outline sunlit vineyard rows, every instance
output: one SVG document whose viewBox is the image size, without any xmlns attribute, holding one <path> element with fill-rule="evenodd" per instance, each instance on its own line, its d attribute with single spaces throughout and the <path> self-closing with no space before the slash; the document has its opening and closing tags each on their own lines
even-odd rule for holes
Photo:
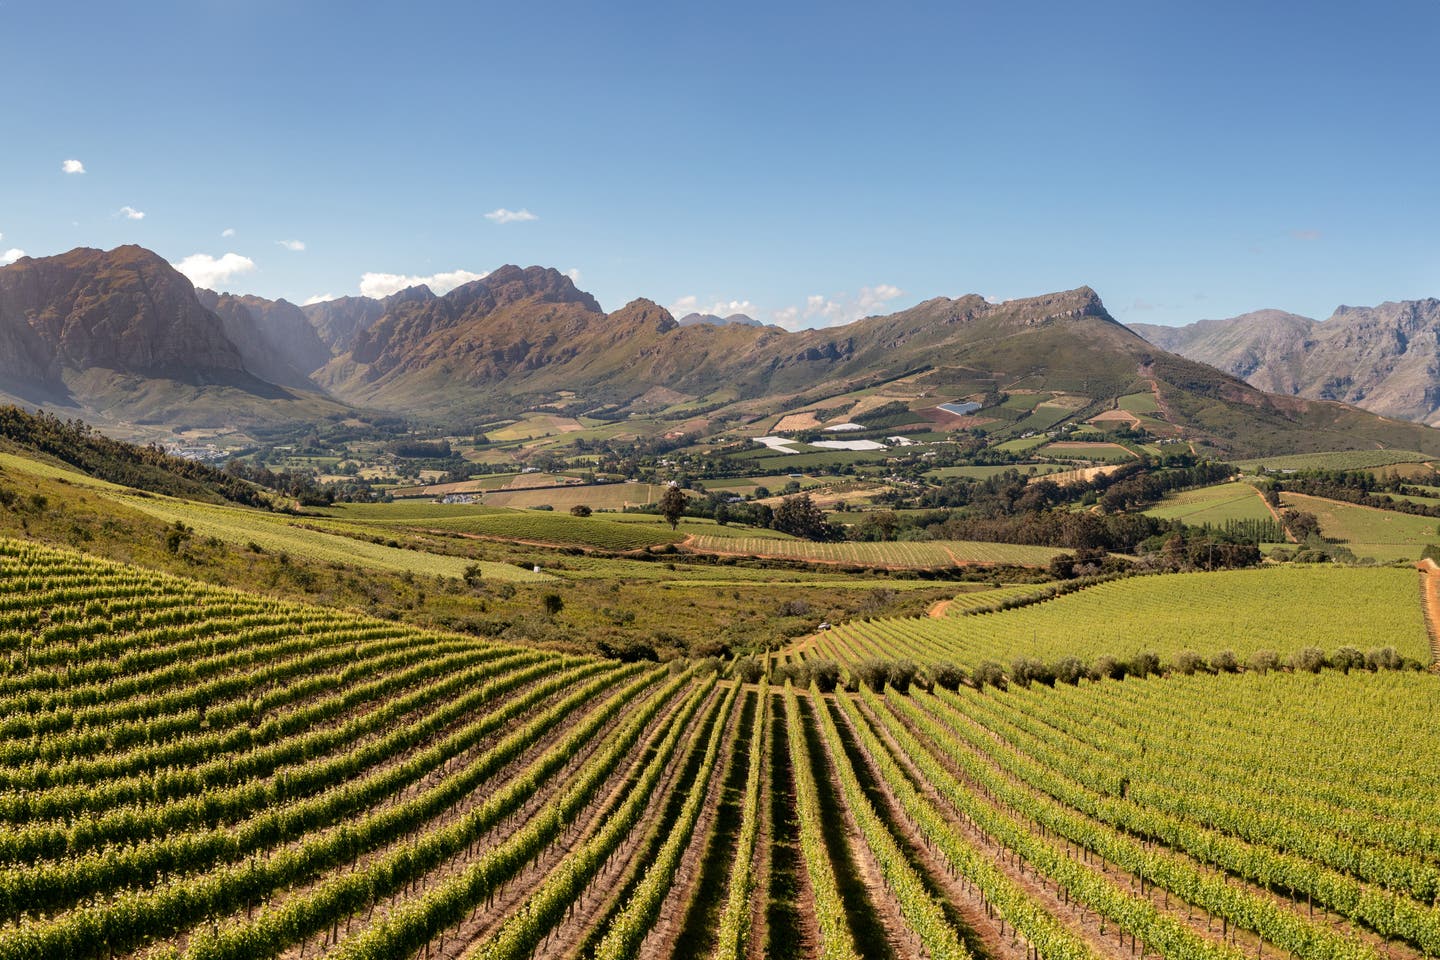
<svg viewBox="0 0 1440 960">
<path fill-rule="evenodd" d="M 1054 548 L 972 541 L 841 542 L 836 543 L 745 537 L 716 537 L 704 535 L 691 538 L 688 545 L 698 551 L 800 560 L 811 562 L 895 568 L 928 569 L 950 567 L 960 564 L 1009 564 L 1025 566 L 1044 566 L 1055 556 L 1064 552 Z"/>
<path fill-rule="evenodd" d="M 1434 709 L 1440 676 L 1417 669 L 1273 669 L 1023 684 L 931 683 L 926 664 L 1154 649 L 1159 652 L 1392 646 L 1409 658 L 1429 657 L 1413 570 L 1308 570 L 1136 578 L 1106 583 L 1011 610 L 847 624 L 799 642 L 786 659 L 839 664 L 837 685 L 774 672 L 750 684 L 707 661 L 631 664 L 534 650 L 248 595 L 31 545 L 0 541 L 0 958 L 346 958 L 899 957 L 1082 960 L 1157 955 L 1188 960 L 1397 960 L 1440 955 L 1440 722 Z M 906 658 L 922 665 L 912 678 L 871 683 L 862 664 Z"/>
</svg>

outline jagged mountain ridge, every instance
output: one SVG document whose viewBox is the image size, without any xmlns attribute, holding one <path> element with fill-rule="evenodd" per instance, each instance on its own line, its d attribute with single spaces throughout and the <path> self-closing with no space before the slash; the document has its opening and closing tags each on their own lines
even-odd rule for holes
<svg viewBox="0 0 1440 960">
<path fill-rule="evenodd" d="M 681 325 L 660 305 L 640 298 L 609 314 L 565 275 L 548 268 L 507 266 L 441 296 L 417 286 L 381 301 L 355 297 L 300 309 L 284 301 L 198 290 L 158 256 L 134 246 L 108 252 L 84 250 L 0 268 L 0 390 L 52 392 L 86 413 L 160 424 L 272 422 L 345 415 L 357 408 L 458 425 L 558 402 L 615 419 L 628 413 L 734 409 L 736 416 L 783 409 L 904 378 L 949 397 L 995 388 L 1061 390 L 1085 397 L 1097 411 L 1124 394 L 1153 390 L 1184 435 L 1239 453 L 1381 445 L 1440 451 L 1440 432 L 1378 418 L 1346 406 L 1268 394 L 1216 369 L 1162 350 L 1115 321 L 1088 286 L 994 305 L 975 295 L 928 300 L 906 310 L 825 329 L 796 331 L 738 323 Z"/>
<path fill-rule="evenodd" d="M 1440 425 L 1440 300 L 1432 298 L 1414 301 L 1386 302 L 1374 307 L 1339 306 L 1329 319 L 1321 321 L 1273 310 L 1259 311 L 1228 319 L 1203 321 L 1181 327 L 1135 324 L 1130 326 L 1156 345 L 1223 370 L 1265 390 L 1313 399 L 1343 401 L 1387 416 Z"/>
<path fill-rule="evenodd" d="M 0 390 L 23 402 L 46 405 L 108 420 L 204 425 L 252 420 L 310 416 L 322 408 L 335 409 L 304 376 L 290 385 L 305 391 L 298 394 L 266 378 L 245 356 L 248 349 L 274 364 L 293 343 L 269 344 L 265 337 L 266 320 L 259 320 L 242 299 L 226 300 L 227 320 L 206 305 L 190 281 L 159 256 L 139 246 L 129 245 L 106 251 L 82 247 L 54 257 L 22 259 L 0 270 Z"/>
</svg>

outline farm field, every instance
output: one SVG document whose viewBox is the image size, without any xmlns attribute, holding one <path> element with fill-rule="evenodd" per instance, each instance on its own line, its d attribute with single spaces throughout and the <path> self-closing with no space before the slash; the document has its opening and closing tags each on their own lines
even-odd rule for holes
<svg viewBox="0 0 1440 960">
<path fill-rule="evenodd" d="M 925 619 L 897 619 L 839 626 L 817 643 L 816 652 L 846 664 L 868 656 L 907 656 L 920 662 L 949 660 L 971 668 L 988 659 L 1005 664 L 1020 656 L 1052 661 L 1066 655 L 1088 662 L 1103 655 L 1124 659 L 1149 650 L 1164 659 L 1189 649 L 1205 657 L 1227 649 L 1243 660 L 1261 649 L 1286 655 L 1308 645 L 1321 648 L 1393 646 L 1402 656 L 1429 663 L 1431 656 L 1414 570 L 1391 568 L 1284 567 L 1280 568 L 1134 577 L 1111 581 L 1041 603 L 992 614 Z"/>
<path fill-rule="evenodd" d="M 428 530 L 440 530 L 502 539 L 582 546 L 620 552 L 640 549 L 652 545 L 679 542 L 685 535 L 670 530 L 667 524 L 653 522 L 648 524 L 624 523 L 598 517 L 578 518 L 565 513 L 530 510 L 507 510 L 473 517 L 444 518 L 424 521 L 423 527 Z"/>
<path fill-rule="evenodd" d="M 1076 441 L 1068 442 L 1052 442 L 1040 448 L 1036 454 L 1053 457 L 1114 462 L 1126 462 L 1136 459 L 1135 454 L 1121 445 L 1107 442 Z"/>
<path fill-rule="evenodd" d="M 1035 475 L 1044 475 L 1061 471 L 1065 469 L 1062 465 L 1046 463 L 1047 464 L 1014 464 L 941 467 L 926 472 L 926 476 L 938 479 L 945 479 L 955 477 L 970 477 L 978 479 L 987 479 L 1010 470 L 1017 470 L 1022 476 Z"/>
<path fill-rule="evenodd" d="M 518 508 L 529 508 L 539 506 L 550 506 L 559 511 L 567 511 L 578 504 L 588 506 L 593 510 L 622 510 L 630 506 L 644 506 L 658 502 L 664 490 L 664 485 L 636 483 L 612 483 L 606 484 L 579 485 L 525 490 L 504 490 L 484 494 L 484 505 Z"/>
<path fill-rule="evenodd" d="M 878 566 L 895 568 L 934 569 L 966 564 L 1007 564 L 1041 566 L 1063 551 L 1051 548 L 969 541 L 930 541 L 821 543 L 798 540 L 776 540 L 765 538 L 723 538 L 696 536 L 686 543 L 688 547 L 699 552 L 726 553 L 800 560 L 811 562 Z"/>
<path fill-rule="evenodd" d="M 1440 520 L 1340 502 L 1322 498 L 1286 492 L 1281 495 L 1282 505 L 1314 514 L 1319 522 L 1323 537 L 1337 540 L 1360 557 L 1372 557 L 1380 561 L 1403 560 L 1418 560 L 1425 544 L 1440 542 Z"/>
<path fill-rule="evenodd" d="M 0 541 L 0 725 L 0 958 L 338 958 L 910 957 L 1125 960 L 1133 949 L 1180 960 L 1292 955 L 1299 960 L 1416 960 L 1439 952 L 1440 816 L 1432 803 L 1440 745 L 1434 674 L 1411 671 L 1254 672 L 958 690 L 737 684 L 695 663 L 627 663 L 552 653 L 259 597 L 14 541 Z M 1334 598 L 1313 616 L 1293 608 L 1283 627 L 1303 643 L 1354 634 L 1347 621 L 1318 632 L 1347 603 L 1371 622 L 1366 637 L 1424 650 L 1413 570 L 1289 570 L 1132 578 L 1008 613 L 850 624 L 806 642 L 842 657 L 913 655 L 916 643 L 949 644 L 900 627 L 1006 624 L 991 649 L 1021 650 L 1036 626 L 1012 619 L 1126 588 L 1143 614 L 1185 595 L 1255 612 L 1279 590 L 1305 602 Z M 1084 650 L 1086 632 L 1052 630 L 1053 650 Z M 1019 586 L 961 596 L 1010 595 Z"/>
<path fill-rule="evenodd" d="M 1354 450 L 1347 451 L 1284 455 L 1264 458 L 1236 461 L 1236 465 L 1243 471 L 1255 472 L 1262 468 L 1268 470 L 1356 470 L 1410 463 L 1423 463 L 1434 458 L 1422 453 L 1400 450 Z"/>
<path fill-rule="evenodd" d="M 1205 487 L 1183 491 L 1167 496 L 1158 504 L 1144 511 L 1147 515 L 1163 519 L 1179 519 L 1188 524 L 1199 525 L 1210 524 L 1218 527 L 1231 520 L 1274 520 L 1273 516 L 1255 487 L 1245 482 L 1228 482 Z"/>
</svg>

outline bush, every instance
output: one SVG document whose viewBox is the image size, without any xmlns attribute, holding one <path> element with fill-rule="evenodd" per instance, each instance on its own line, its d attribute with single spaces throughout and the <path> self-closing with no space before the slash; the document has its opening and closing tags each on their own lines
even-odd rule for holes
<svg viewBox="0 0 1440 960">
<path fill-rule="evenodd" d="M 1193 650 L 1185 650 L 1175 655 L 1172 667 L 1174 671 L 1184 675 L 1192 675 L 1198 672 L 1208 672 L 1208 666 L 1203 657 Z"/>
<path fill-rule="evenodd" d="M 1141 652 L 1131 659 L 1129 666 L 1129 673 L 1141 679 L 1160 672 L 1161 665 L 1159 656 L 1153 652 Z"/>
<path fill-rule="evenodd" d="M 838 664 L 833 661 L 824 659 L 806 661 L 810 681 L 823 693 L 830 693 L 837 687 L 841 674 L 841 670 Z"/>
<path fill-rule="evenodd" d="M 746 657 L 737 660 L 734 666 L 735 676 L 743 683 L 757 683 L 763 677 L 765 672 L 763 664 L 754 657 Z"/>
<path fill-rule="evenodd" d="M 1232 651 L 1227 649 L 1218 652 L 1211 657 L 1211 666 L 1216 672 L 1225 673 L 1235 673 L 1239 671 L 1240 665 L 1237 655 Z"/>
<path fill-rule="evenodd" d="M 1054 672 L 1048 665 L 1038 659 L 1027 657 L 1018 657 L 1012 663 L 1011 678 L 1023 687 L 1027 687 L 1033 682 L 1038 682 L 1053 687 L 1055 680 Z"/>
<path fill-rule="evenodd" d="M 1324 650 L 1314 647 L 1306 647 L 1292 654 L 1290 661 L 1291 669 L 1297 672 L 1303 671 L 1313 673 L 1319 673 L 1328 663 Z"/>
<path fill-rule="evenodd" d="M 1008 686 L 1006 677 L 1003 667 L 995 661 L 984 661 L 976 667 L 973 676 L 977 689 L 982 689 L 987 685 L 992 686 L 1000 690 L 1005 690 Z"/>
<path fill-rule="evenodd" d="M 873 658 L 864 660 L 856 664 L 854 671 L 856 678 L 877 693 L 882 692 L 887 681 L 889 672 L 889 664 L 885 661 Z"/>
<path fill-rule="evenodd" d="M 589 506 L 582 504 L 576 504 L 570 508 L 570 514 L 575 517 L 580 518 L 589 518 L 592 514 L 592 510 Z"/>
<path fill-rule="evenodd" d="M 1382 669 L 1389 670 L 1398 670 L 1403 668 L 1404 660 L 1393 647 L 1386 646 L 1372 649 L 1366 653 L 1366 667 L 1373 671 Z"/>
<path fill-rule="evenodd" d="M 1071 685 L 1077 685 L 1079 680 L 1088 676 L 1088 669 L 1084 662 L 1073 656 L 1067 656 L 1058 661 L 1054 666 L 1053 673 L 1056 680 Z"/>
<path fill-rule="evenodd" d="M 1358 669 L 1366 667 L 1366 659 L 1365 654 L 1355 647 L 1346 645 L 1339 648 L 1330 655 L 1329 660 L 1331 666 L 1342 671 L 1347 674 L 1353 669 Z"/>
<path fill-rule="evenodd" d="M 943 661 L 932 665 L 929 669 L 929 675 L 932 682 L 944 689 L 955 691 L 966 682 L 967 677 L 966 672 L 963 668 L 953 662 Z"/>
<path fill-rule="evenodd" d="M 905 694 L 920 672 L 917 664 L 913 661 L 905 659 L 890 662 L 887 666 L 886 678 L 890 686 L 900 693 Z"/>
<path fill-rule="evenodd" d="M 1248 660 L 1247 668 L 1252 671 L 1263 674 L 1280 669 L 1280 657 L 1272 650 L 1258 650 Z"/>
<path fill-rule="evenodd" d="M 1090 670 L 1090 677 L 1097 680 L 1104 679 L 1122 680 L 1128 674 L 1128 665 L 1114 657 L 1106 655 L 1099 658 L 1092 663 Z"/>
</svg>

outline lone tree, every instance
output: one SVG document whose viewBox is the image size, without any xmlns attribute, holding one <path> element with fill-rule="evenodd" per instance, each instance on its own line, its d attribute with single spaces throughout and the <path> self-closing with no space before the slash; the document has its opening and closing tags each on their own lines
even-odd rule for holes
<svg viewBox="0 0 1440 960">
<path fill-rule="evenodd" d="M 773 529 L 809 540 L 822 541 L 834 538 L 836 530 L 824 520 L 824 514 L 808 495 L 802 494 L 785 498 L 775 510 L 772 525 Z"/>
<path fill-rule="evenodd" d="M 672 482 L 665 490 L 659 502 L 659 510 L 661 515 L 671 526 L 673 531 L 678 525 L 679 519 L 683 516 L 689 500 L 678 485 Z"/>
</svg>

